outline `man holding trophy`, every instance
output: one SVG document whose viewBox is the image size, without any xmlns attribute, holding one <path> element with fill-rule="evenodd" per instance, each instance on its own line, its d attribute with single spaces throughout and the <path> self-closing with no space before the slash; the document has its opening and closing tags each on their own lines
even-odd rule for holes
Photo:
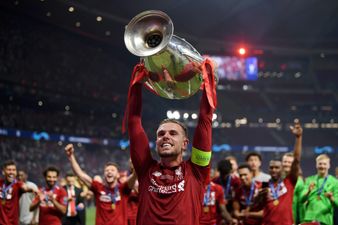
<svg viewBox="0 0 338 225">
<path fill-rule="evenodd" d="M 130 152 L 132 161 L 139 179 L 139 208 L 137 218 L 137 225 L 148 224 L 199 224 L 199 216 L 202 209 L 203 196 L 205 183 L 209 179 L 212 133 L 212 118 L 216 105 L 216 85 L 213 65 L 210 60 L 202 58 L 196 50 L 188 43 L 172 34 L 172 24 L 170 18 L 161 11 L 146 11 L 136 16 L 127 26 L 125 36 L 125 42 L 129 50 L 136 55 L 143 57 L 142 62 L 135 66 L 129 89 L 127 110 L 128 128 L 130 140 Z M 160 159 L 159 163 L 151 157 L 148 138 L 142 126 L 141 118 L 142 100 L 142 85 L 161 96 L 171 99 L 187 98 L 199 90 L 203 90 L 200 102 L 199 120 L 193 138 L 191 158 L 187 161 L 183 161 L 183 152 L 187 150 L 189 141 L 186 126 L 177 120 L 165 119 L 160 123 L 156 133 L 156 149 Z M 138 43 L 139 38 L 135 37 L 141 32 L 140 36 L 145 39 L 143 43 Z M 134 46 L 139 46 L 143 50 L 139 52 Z M 145 22 L 151 25 L 144 27 Z M 157 22 L 152 22 L 154 17 Z M 186 50 L 184 45 L 189 45 Z M 194 90 L 188 89 L 195 86 Z M 180 51 L 176 54 L 172 52 Z"/>
</svg>

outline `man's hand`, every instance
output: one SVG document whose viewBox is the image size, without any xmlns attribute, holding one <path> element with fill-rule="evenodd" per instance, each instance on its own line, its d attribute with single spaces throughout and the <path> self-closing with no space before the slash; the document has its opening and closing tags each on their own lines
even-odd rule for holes
<svg viewBox="0 0 338 225">
<path fill-rule="evenodd" d="M 300 124 L 299 120 L 296 119 L 294 123 L 294 126 L 290 126 L 290 129 L 293 134 L 297 137 L 301 137 L 303 132 L 303 130 Z"/>
<path fill-rule="evenodd" d="M 329 199 L 332 203 L 334 200 L 333 193 L 331 192 L 327 192 L 324 194 L 328 199 L 329 197 Z"/>
<path fill-rule="evenodd" d="M 238 225 L 239 223 L 239 221 L 237 219 L 233 218 L 232 221 L 232 225 Z"/>
<path fill-rule="evenodd" d="M 315 187 L 315 183 L 313 182 L 312 181 L 309 185 L 308 189 L 305 195 L 308 196 L 310 193 Z"/>
<path fill-rule="evenodd" d="M 79 203 L 76 208 L 78 212 L 79 211 L 82 211 L 85 207 L 86 206 L 82 203 Z"/>
<path fill-rule="evenodd" d="M 242 210 L 242 213 L 244 218 L 248 218 L 249 217 L 249 213 L 250 209 L 249 207 L 247 208 Z"/>
<path fill-rule="evenodd" d="M 313 181 L 309 186 L 309 192 L 311 192 L 315 187 L 315 183 Z"/>
<path fill-rule="evenodd" d="M 46 194 L 48 198 L 48 200 L 52 201 L 52 203 L 54 199 L 55 201 L 54 195 L 55 194 L 51 191 L 47 192 Z"/>
<path fill-rule="evenodd" d="M 38 190 L 37 194 L 39 197 L 40 202 L 45 200 L 46 196 L 45 195 L 42 191 Z"/>
<path fill-rule="evenodd" d="M 65 147 L 65 151 L 68 157 L 72 156 L 74 153 L 74 148 L 73 144 L 69 144 Z"/>
</svg>

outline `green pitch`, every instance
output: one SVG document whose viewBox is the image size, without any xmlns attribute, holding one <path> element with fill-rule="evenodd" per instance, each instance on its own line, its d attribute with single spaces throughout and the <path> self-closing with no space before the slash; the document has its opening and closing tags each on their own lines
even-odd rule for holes
<svg viewBox="0 0 338 225">
<path fill-rule="evenodd" d="M 95 216 L 96 208 L 94 207 L 90 207 L 86 209 L 86 225 L 95 225 Z"/>
</svg>

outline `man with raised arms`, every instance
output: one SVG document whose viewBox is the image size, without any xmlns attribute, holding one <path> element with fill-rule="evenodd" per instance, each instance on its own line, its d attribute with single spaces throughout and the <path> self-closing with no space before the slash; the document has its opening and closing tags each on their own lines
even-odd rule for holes
<svg viewBox="0 0 338 225">
<path fill-rule="evenodd" d="M 127 216 L 127 205 L 128 199 L 130 192 L 133 187 L 136 180 L 136 175 L 132 174 L 125 183 L 118 183 L 119 173 L 117 164 L 111 162 L 107 162 L 104 166 L 104 172 L 103 183 L 95 180 L 82 170 L 77 161 L 74 152 L 74 148 L 72 144 L 68 144 L 65 148 L 65 150 L 74 172 L 93 192 L 95 197 L 96 213 L 96 225 L 112 225 L 116 224 L 123 225 L 128 225 Z"/>
<path fill-rule="evenodd" d="M 128 112 L 128 130 L 130 138 L 130 146 L 131 158 L 137 174 L 139 182 L 139 208 L 137 218 L 137 225 L 161 224 L 166 225 L 177 224 L 194 225 L 199 224 L 199 218 L 202 211 L 202 206 L 205 183 L 210 171 L 212 118 L 214 109 L 211 106 L 208 100 L 206 88 L 204 87 L 200 104 L 199 119 L 192 145 L 192 151 L 191 158 L 185 162 L 183 159 L 183 154 L 187 149 L 189 141 L 186 126 L 178 121 L 170 119 L 163 120 L 158 127 L 156 134 L 156 149 L 160 158 L 159 162 L 153 159 L 150 153 L 149 143 L 148 138 L 142 126 L 141 119 L 142 97 L 142 83 L 138 82 L 130 87 L 129 105 Z M 213 82 L 210 77 L 211 70 L 209 67 L 209 81 Z M 212 85 L 214 89 L 216 85 Z"/>
</svg>

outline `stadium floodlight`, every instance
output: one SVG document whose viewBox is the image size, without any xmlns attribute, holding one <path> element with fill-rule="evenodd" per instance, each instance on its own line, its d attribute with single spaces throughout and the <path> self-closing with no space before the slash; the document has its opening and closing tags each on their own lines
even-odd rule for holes
<svg viewBox="0 0 338 225">
<path fill-rule="evenodd" d="M 240 47 L 238 50 L 239 55 L 244 56 L 246 53 L 246 49 L 244 47 Z"/>
<path fill-rule="evenodd" d="M 166 114 L 167 116 L 167 118 L 172 119 L 173 117 L 173 112 L 170 110 L 168 110 Z"/>
<path fill-rule="evenodd" d="M 198 117 L 196 113 L 193 113 L 191 116 L 191 118 L 195 120 L 196 118 L 197 120 L 197 116 Z"/>
<path fill-rule="evenodd" d="M 181 116 L 180 117 L 180 112 L 176 110 L 173 112 L 173 118 L 177 120 L 179 120 Z"/>
</svg>

